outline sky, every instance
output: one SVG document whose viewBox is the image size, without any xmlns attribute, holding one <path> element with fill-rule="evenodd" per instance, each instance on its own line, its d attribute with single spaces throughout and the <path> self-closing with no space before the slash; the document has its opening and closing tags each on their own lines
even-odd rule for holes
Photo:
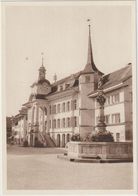
<svg viewBox="0 0 138 196">
<path fill-rule="evenodd" d="M 89 17 L 91 20 L 91 33 L 94 61 L 98 69 L 106 74 L 125 66 L 132 61 L 132 30 L 131 17 L 132 11 L 130 6 L 126 5 L 125 6 L 119 5 L 103 5 L 75 6 L 47 6 L 7 6 L 5 9 L 4 33 L 5 39 L 5 63 L 6 73 L 5 77 L 6 87 L 6 116 L 16 115 L 23 104 L 28 101 L 31 90 L 30 85 L 38 79 L 38 70 L 41 65 L 41 53 L 44 52 L 44 66 L 47 68 L 46 77 L 52 84 L 54 75 L 56 72 L 58 80 L 62 78 L 82 70 L 85 66 L 87 59 L 88 37 L 88 25 L 86 21 Z"/>
</svg>

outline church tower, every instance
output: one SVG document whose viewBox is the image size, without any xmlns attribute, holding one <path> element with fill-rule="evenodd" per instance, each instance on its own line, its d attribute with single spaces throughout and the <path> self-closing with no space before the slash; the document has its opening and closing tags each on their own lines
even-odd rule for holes
<svg viewBox="0 0 138 196">
<path fill-rule="evenodd" d="M 94 123 L 95 125 L 94 118 L 95 120 L 94 111 L 94 105 L 95 103 L 89 97 L 88 99 L 88 94 L 96 90 L 98 85 L 98 81 L 99 79 L 103 74 L 103 73 L 99 71 L 95 65 L 93 55 L 91 37 L 91 27 L 89 23 L 88 28 L 89 26 L 88 41 L 88 51 L 87 62 L 84 69 L 81 73 L 79 79 L 79 88 L 80 94 L 79 99 L 80 117 L 79 119 L 80 131 L 81 136 L 84 137 L 89 133 L 91 133 L 94 129 Z"/>
</svg>

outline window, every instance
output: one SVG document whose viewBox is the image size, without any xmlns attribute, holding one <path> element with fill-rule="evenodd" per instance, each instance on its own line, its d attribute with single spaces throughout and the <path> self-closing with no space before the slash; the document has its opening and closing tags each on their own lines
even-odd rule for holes
<svg viewBox="0 0 138 196">
<path fill-rule="evenodd" d="M 77 127 L 77 117 L 74 117 L 74 126 Z"/>
<path fill-rule="evenodd" d="M 77 100 L 75 99 L 73 100 L 71 100 L 71 110 L 77 110 Z"/>
<path fill-rule="evenodd" d="M 52 108 L 50 104 L 50 114 L 52 114 Z"/>
<path fill-rule="evenodd" d="M 62 84 L 59 88 L 60 92 L 61 90 L 62 92 L 63 88 Z"/>
<path fill-rule="evenodd" d="M 70 85 L 71 84 L 65 84 L 65 89 L 67 89 Z"/>
<path fill-rule="evenodd" d="M 108 124 L 110 123 L 110 115 L 105 115 L 105 123 Z"/>
<path fill-rule="evenodd" d="M 115 95 L 115 103 L 118 103 L 120 100 L 119 93 Z"/>
<path fill-rule="evenodd" d="M 77 108 L 77 100 L 74 100 L 74 110 L 78 109 Z"/>
<path fill-rule="evenodd" d="M 68 100 L 67 105 L 67 111 L 70 111 L 70 102 Z"/>
<path fill-rule="evenodd" d="M 56 105 L 54 105 L 54 114 L 56 114 Z"/>
<path fill-rule="evenodd" d="M 65 128 L 65 118 L 63 118 L 63 128 Z"/>
<path fill-rule="evenodd" d="M 60 119 L 58 119 L 57 122 L 57 128 L 60 128 Z"/>
<path fill-rule="evenodd" d="M 67 127 L 70 127 L 70 118 L 67 118 Z"/>
<path fill-rule="evenodd" d="M 113 104 L 118 103 L 119 103 L 120 99 L 119 101 L 120 96 L 119 98 L 119 92 L 118 94 L 112 95 L 112 102 Z"/>
<path fill-rule="evenodd" d="M 120 114 L 118 113 L 116 114 L 112 114 L 112 122 L 113 124 L 120 123 Z"/>
<path fill-rule="evenodd" d="M 85 81 L 86 83 L 90 82 L 90 76 L 85 76 Z"/>
<path fill-rule="evenodd" d="M 57 107 L 57 113 L 60 113 L 60 104 L 58 104 Z"/>
<path fill-rule="evenodd" d="M 49 127 L 51 130 L 51 119 L 49 122 Z"/>
<path fill-rule="evenodd" d="M 116 141 L 119 142 L 120 140 L 120 133 L 116 133 Z"/>
<path fill-rule="evenodd" d="M 70 140 L 70 134 L 67 134 L 66 141 L 69 142 Z"/>
<path fill-rule="evenodd" d="M 56 105 L 53 105 L 52 108 L 52 114 L 56 114 Z"/>
<path fill-rule="evenodd" d="M 63 103 L 62 106 L 62 111 L 65 112 L 65 103 Z"/>
<path fill-rule="evenodd" d="M 56 119 L 54 119 L 53 122 L 53 128 L 56 128 Z"/>
<path fill-rule="evenodd" d="M 107 96 L 106 99 L 106 104 L 108 105 L 112 104 L 110 102 L 110 96 Z"/>
</svg>

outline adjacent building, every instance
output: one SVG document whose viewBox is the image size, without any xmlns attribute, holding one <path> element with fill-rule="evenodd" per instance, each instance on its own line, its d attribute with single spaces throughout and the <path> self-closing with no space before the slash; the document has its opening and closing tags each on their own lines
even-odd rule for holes
<svg viewBox="0 0 138 196">
<path fill-rule="evenodd" d="M 91 37 L 90 25 L 89 25 L 88 48 L 88 55 L 86 64 L 82 70 L 58 81 L 51 84 L 46 77 L 46 70 L 43 64 L 39 67 L 38 80 L 31 85 L 31 94 L 27 103 L 24 104 L 19 113 L 15 118 L 16 119 L 12 129 L 18 132 L 19 141 L 28 141 L 29 146 L 35 146 L 36 142 L 45 146 L 51 146 L 64 147 L 66 143 L 70 141 L 71 136 L 74 134 L 79 134 L 83 138 L 95 131 L 98 119 L 98 105 L 96 100 L 98 85 L 102 85 L 106 97 L 105 112 L 105 116 L 107 127 L 107 129 L 113 133 L 115 141 L 125 141 L 132 140 L 132 65 L 130 64 L 121 69 L 107 75 L 105 75 L 100 71 L 98 69 L 94 62 L 92 50 Z"/>
</svg>

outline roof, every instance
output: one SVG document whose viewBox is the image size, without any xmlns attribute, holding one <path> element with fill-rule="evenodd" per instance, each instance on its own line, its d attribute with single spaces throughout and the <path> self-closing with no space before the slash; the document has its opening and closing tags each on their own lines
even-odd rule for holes
<svg viewBox="0 0 138 196">
<path fill-rule="evenodd" d="M 58 81 L 52 84 L 52 89 L 51 93 L 50 93 L 46 96 L 51 95 L 61 92 L 59 93 L 70 90 L 74 88 L 78 87 L 79 83 L 79 77 L 81 72 L 76 72 L 78 73 L 73 74 Z M 58 90 L 58 86 L 62 85 L 60 86 L 65 85 L 67 85 L 66 88 L 64 88 L 59 91 Z"/>
<path fill-rule="evenodd" d="M 130 64 L 116 71 L 111 73 L 104 76 L 104 84 L 101 86 L 104 88 L 110 87 L 118 84 L 125 81 L 126 80 L 131 77 L 132 77 L 132 64 L 131 66 Z"/>
<path fill-rule="evenodd" d="M 102 78 L 103 81 L 102 88 L 105 89 L 115 86 L 121 83 L 123 83 L 128 79 L 132 77 L 132 65 L 129 63 L 128 65 L 118 70 L 103 76 L 103 80 Z M 97 90 L 90 93 L 88 94 L 91 95 L 97 92 L 98 88 Z"/>
<path fill-rule="evenodd" d="M 85 74 L 86 73 L 92 73 L 96 72 L 100 75 L 103 75 L 103 73 L 99 71 L 94 62 L 93 53 L 92 48 L 91 35 L 91 31 L 90 26 L 89 24 L 89 29 L 88 44 L 88 52 L 87 63 L 83 71 L 81 72 Z"/>
<path fill-rule="evenodd" d="M 46 82 L 48 85 L 51 85 L 49 81 L 46 79 L 42 79 L 44 80 L 38 80 L 38 81 L 33 83 L 31 86 L 32 87 L 34 87 L 36 85 L 42 84 Z"/>
<path fill-rule="evenodd" d="M 70 80 L 71 79 L 78 79 L 82 71 L 80 71 L 74 74 L 71 74 L 71 75 L 64 78 L 53 83 L 52 85 L 53 87 L 61 84 Z"/>
</svg>

